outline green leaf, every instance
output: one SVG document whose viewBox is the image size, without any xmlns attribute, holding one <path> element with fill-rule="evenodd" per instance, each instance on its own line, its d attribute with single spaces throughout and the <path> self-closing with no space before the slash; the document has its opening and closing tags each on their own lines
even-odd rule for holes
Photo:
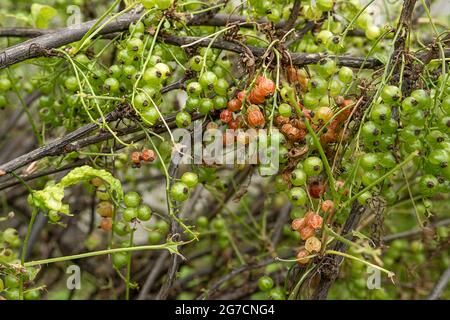
<svg viewBox="0 0 450 320">
<path fill-rule="evenodd" d="M 105 170 L 101 169 L 96 169 L 86 165 L 74 169 L 64 177 L 61 179 L 60 183 L 64 188 L 73 185 L 82 181 L 88 181 L 96 177 L 101 179 L 106 182 L 109 186 L 111 192 L 117 201 L 121 201 L 123 198 L 123 192 L 122 187 L 120 181 L 112 176 L 112 174 Z"/>
<path fill-rule="evenodd" d="M 61 185 L 57 184 L 51 184 L 46 186 L 43 190 L 35 191 L 30 195 L 29 199 L 29 203 L 34 206 L 46 210 L 53 210 L 59 212 L 63 209 L 63 205 L 62 200 L 64 196 L 64 189 Z"/>
<path fill-rule="evenodd" d="M 31 15 L 33 20 L 36 27 L 41 28 L 47 28 L 48 26 L 48 22 L 52 19 L 57 15 L 57 10 L 52 7 L 47 5 L 37 4 L 36 3 L 31 5 Z"/>
<path fill-rule="evenodd" d="M 70 216 L 69 205 L 63 203 L 64 193 L 65 188 L 84 181 L 88 181 L 96 177 L 100 178 L 106 182 L 109 186 L 112 195 L 119 203 L 123 198 L 123 192 L 121 184 L 119 180 L 115 178 L 108 172 L 104 170 L 95 169 L 87 165 L 74 169 L 70 172 L 57 183 L 50 181 L 43 190 L 35 191 L 29 196 L 28 201 L 30 205 L 43 210 L 52 210 Z"/>
</svg>

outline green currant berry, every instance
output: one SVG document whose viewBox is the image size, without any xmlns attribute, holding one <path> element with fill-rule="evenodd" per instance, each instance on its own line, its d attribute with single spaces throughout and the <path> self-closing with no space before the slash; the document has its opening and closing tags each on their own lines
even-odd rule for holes
<svg viewBox="0 0 450 320">
<path fill-rule="evenodd" d="M 78 82 L 76 77 L 74 76 L 70 76 L 65 80 L 64 84 L 67 90 L 72 91 L 70 92 L 75 92 L 78 88 Z"/>
<path fill-rule="evenodd" d="M 27 300 L 39 300 L 41 297 L 40 291 L 35 289 L 33 290 L 31 290 L 24 293 L 24 299 Z"/>
<path fill-rule="evenodd" d="M 129 50 L 138 53 L 142 52 L 144 44 L 140 39 L 134 37 L 134 38 L 129 39 L 126 44 L 128 49 Z"/>
<path fill-rule="evenodd" d="M 223 109 L 227 107 L 227 103 L 228 101 L 225 97 L 217 95 L 213 98 L 214 108 L 214 109 L 218 110 Z"/>
<path fill-rule="evenodd" d="M 42 121 L 46 123 L 53 123 L 55 119 L 56 115 L 53 109 L 45 107 L 39 110 L 39 115 Z"/>
<path fill-rule="evenodd" d="M 177 201 L 184 201 L 188 199 L 189 195 L 189 187 L 183 182 L 177 182 L 173 184 L 171 190 L 171 194 L 174 200 Z"/>
<path fill-rule="evenodd" d="M 448 134 L 450 134 L 450 116 L 445 116 L 447 117 L 441 117 L 438 121 L 438 127 L 444 132 Z"/>
<path fill-rule="evenodd" d="M 327 79 L 336 72 L 336 64 L 335 60 L 328 58 L 325 59 L 321 60 L 318 65 L 318 72 L 323 78 Z"/>
<path fill-rule="evenodd" d="M 146 83 L 151 86 L 157 86 L 161 85 L 162 79 L 162 73 L 155 67 L 151 67 L 147 69 L 146 69 L 144 73 L 143 74 L 143 78 Z"/>
<path fill-rule="evenodd" d="M 264 291 L 268 291 L 273 288 L 274 283 L 271 277 L 267 276 L 263 276 L 258 279 L 258 286 L 260 290 L 266 292 Z"/>
<path fill-rule="evenodd" d="M 202 86 L 197 82 L 191 82 L 186 86 L 186 90 L 189 95 L 195 96 L 199 96 L 202 92 Z"/>
<path fill-rule="evenodd" d="M 141 202 L 141 197 L 138 192 L 133 191 L 129 191 L 131 192 L 127 192 L 124 196 L 124 203 L 126 207 L 135 208 L 139 206 Z"/>
<path fill-rule="evenodd" d="M 449 154 L 446 150 L 440 149 L 435 149 L 430 152 L 427 158 L 429 162 L 433 165 L 439 166 L 439 167 L 443 168 L 447 167 L 450 159 L 450 155 Z"/>
<path fill-rule="evenodd" d="M 135 219 L 137 218 L 137 213 L 138 213 L 136 208 L 132 207 L 129 207 L 125 209 L 123 213 L 123 220 L 126 222 L 130 222 Z"/>
<path fill-rule="evenodd" d="M 217 95 L 222 96 L 226 96 L 229 87 L 228 83 L 225 79 L 221 78 L 219 78 L 215 84 L 214 87 L 214 91 Z"/>
<path fill-rule="evenodd" d="M 319 96 L 320 95 L 324 95 L 326 92 L 328 88 L 328 84 L 327 81 L 322 78 L 318 77 L 313 77 L 308 83 L 308 87 L 310 92 L 315 95 Z"/>
<path fill-rule="evenodd" d="M 351 82 L 353 79 L 353 71 L 351 68 L 347 67 L 344 66 L 339 69 L 338 76 L 339 80 L 346 84 Z"/>
<path fill-rule="evenodd" d="M 145 24 L 140 21 L 136 21 L 138 22 L 133 22 L 129 27 L 129 31 L 130 33 L 134 33 L 138 32 L 139 33 L 144 33 L 145 29 Z"/>
<path fill-rule="evenodd" d="M 123 74 L 127 79 L 131 80 L 135 76 L 137 72 L 136 68 L 132 65 L 126 65 L 122 67 Z"/>
<path fill-rule="evenodd" d="M 322 30 L 316 35 L 315 40 L 317 44 L 321 44 L 326 45 L 333 36 L 334 36 L 332 32 L 328 30 Z"/>
<path fill-rule="evenodd" d="M 338 79 L 336 78 L 334 78 L 330 80 L 329 87 L 329 95 L 332 97 L 336 97 L 340 95 L 344 86 L 342 82 Z M 329 100 L 327 96 L 325 96 L 320 99 L 327 99 L 325 100 L 326 104 L 323 106 L 329 106 Z"/>
<path fill-rule="evenodd" d="M 308 176 L 315 176 L 321 173 L 323 169 L 323 164 L 322 160 L 318 157 L 312 156 L 313 157 L 309 157 L 304 161 L 303 166 L 303 168 L 307 175 Z"/>
<path fill-rule="evenodd" d="M 212 72 L 210 71 L 206 71 L 200 76 L 199 81 L 204 91 L 205 90 L 213 90 L 216 85 L 217 85 L 218 79 L 216 75 Z"/>
<path fill-rule="evenodd" d="M 367 153 L 363 155 L 360 160 L 360 166 L 365 170 L 373 170 L 378 163 L 379 161 L 378 155 L 375 153 Z"/>
<path fill-rule="evenodd" d="M 360 28 L 365 30 L 366 29 L 373 24 L 373 20 L 372 16 L 368 13 L 366 12 L 362 12 L 357 19 L 357 24 Z"/>
<path fill-rule="evenodd" d="M 142 204 L 138 206 L 137 211 L 137 218 L 142 221 L 146 221 L 150 220 L 152 214 L 152 210 L 151 209 L 148 205 Z"/>
<path fill-rule="evenodd" d="M 8 228 L 3 231 L 3 240 L 8 243 L 12 243 L 13 242 L 17 239 L 18 239 L 19 235 L 17 230 L 13 228 Z"/>
<path fill-rule="evenodd" d="M 156 231 L 151 231 L 147 233 L 148 238 L 148 242 L 152 245 L 158 244 L 160 243 L 162 238 L 162 234 L 160 232 Z"/>
<path fill-rule="evenodd" d="M 401 110 L 406 114 L 409 114 L 414 112 L 418 106 L 418 102 L 412 97 L 406 97 L 402 102 L 402 106 Z"/>
<path fill-rule="evenodd" d="M 400 89 L 396 86 L 392 85 L 388 85 L 384 87 L 381 93 L 381 97 L 384 102 L 388 104 L 391 104 L 396 102 L 400 100 L 401 98 L 401 93 Z"/>
<path fill-rule="evenodd" d="M 294 186 L 304 186 L 306 183 L 307 179 L 307 175 L 305 171 L 301 169 L 295 169 L 291 174 L 291 181 Z"/>
<path fill-rule="evenodd" d="M 184 111 L 179 111 L 181 112 L 178 112 L 175 119 L 177 127 L 181 128 L 186 127 L 190 125 L 192 121 L 191 116 L 190 114 Z"/>
<path fill-rule="evenodd" d="M 375 182 L 375 181 L 381 177 L 381 172 L 377 170 L 370 170 L 372 171 L 367 171 L 362 174 L 361 179 L 362 183 L 366 186 L 370 185 Z"/>
<path fill-rule="evenodd" d="M 114 64 L 109 68 L 108 72 L 110 76 L 117 79 L 121 77 L 123 71 L 122 67 L 116 64 Z"/>
<path fill-rule="evenodd" d="M 423 127 L 425 124 L 427 119 L 426 114 L 423 110 L 416 109 L 413 113 L 408 116 L 409 123 L 416 126 L 421 127 Z"/>
<path fill-rule="evenodd" d="M 277 287 L 270 290 L 269 296 L 274 300 L 284 300 L 285 298 L 285 294 L 283 289 Z"/>
<path fill-rule="evenodd" d="M 189 96 L 186 101 L 185 108 L 186 110 L 190 112 L 199 107 L 200 103 L 200 99 L 196 97 L 193 97 Z"/>
<path fill-rule="evenodd" d="M 207 217 L 205 216 L 201 216 L 199 217 L 198 217 L 196 222 L 198 227 L 204 229 L 208 226 L 209 222 Z"/>
<path fill-rule="evenodd" d="M 17 288 L 20 286 L 20 282 L 18 278 L 12 275 L 6 275 L 4 279 L 5 280 L 5 284 L 6 288 L 11 289 Z"/>
<path fill-rule="evenodd" d="M 433 130 L 429 132 L 425 138 L 426 139 L 428 144 L 432 147 L 438 147 L 441 143 L 445 141 L 447 137 L 446 134 L 438 130 Z"/>
<path fill-rule="evenodd" d="M 361 132 L 363 138 L 369 140 L 367 141 L 372 141 L 376 139 L 380 136 L 381 132 L 381 131 L 378 125 L 371 121 L 366 121 L 362 127 Z"/>
<path fill-rule="evenodd" d="M 286 103 L 283 103 L 279 105 L 278 110 L 280 115 L 284 117 L 290 117 L 292 113 L 292 109 L 290 105 Z"/>
<path fill-rule="evenodd" d="M 411 97 L 417 102 L 417 107 L 422 109 L 425 108 L 429 108 L 431 103 L 431 99 L 429 95 L 426 91 L 422 89 L 417 89 L 419 90 L 415 90 L 411 93 Z"/>
<path fill-rule="evenodd" d="M 192 70 L 198 72 L 200 72 L 202 67 L 203 61 L 203 57 L 199 55 L 195 55 L 197 56 L 193 56 L 189 61 L 189 64 Z"/>
<path fill-rule="evenodd" d="M 124 267 L 128 264 L 128 256 L 126 253 L 122 252 L 119 252 L 112 254 L 112 261 L 115 268 L 120 269 Z"/>
<path fill-rule="evenodd" d="M 392 111 L 390 106 L 383 104 L 378 104 L 374 105 L 371 112 L 371 116 L 372 120 L 378 123 L 382 123 L 387 120 L 391 118 Z"/>
<path fill-rule="evenodd" d="M 371 40 L 375 40 L 380 36 L 381 32 L 380 28 L 378 26 L 374 25 L 371 25 L 367 27 L 365 31 L 365 36 L 366 34 L 367 39 Z"/>
<path fill-rule="evenodd" d="M 5 298 L 8 300 L 19 300 L 20 296 L 19 289 L 15 288 L 16 289 L 11 289 L 5 292 Z"/>
<path fill-rule="evenodd" d="M 10 90 L 12 86 L 11 81 L 7 78 L 0 78 L 0 93 L 1 91 L 5 92 Z"/>
<path fill-rule="evenodd" d="M 159 63 L 155 64 L 154 68 L 158 71 L 161 76 L 160 78 L 163 80 L 165 80 L 169 77 L 171 76 L 171 72 L 170 68 L 167 64 L 163 63 Z"/>
<path fill-rule="evenodd" d="M 193 172 L 186 172 L 182 175 L 181 180 L 182 182 L 186 184 L 189 188 L 193 188 L 194 187 L 198 184 L 199 178 L 197 174 Z"/>
<path fill-rule="evenodd" d="M 159 114 L 156 108 L 154 107 L 148 107 L 143 110 L 140 115 L 142 120 L 146 125 L 151 126 L 155 125 L 155 124 L 159 119 Z"/>
<path fill-rule="evenodd" d="M 438 180 L 435 176 L 428 174 L 421 177 L 419 183 L 420 189 L 423 195 L 426 196 L 431 196 L 435 194 L 437 192 L 439 184 Z"/>
<path fill-rule="evenodd" d="M 212 99 L 207 98 L 203 98 L 200 100 L 199 109 L 199 113 L 203 115 L 209 114 L 214 108 L 214 104 Z"/>
<path fill-rule="evenodd" d="M 149 101 L 146 94 L 140 93 L 138 94 L 136 94 L 134 98 L 134 105 L 136 109 L 141 110 L 142 110 L 148 107 L 149 105 Z"/>
<path fill-rule="evenodd" d="M 219 231 L 224 230 L 226 225 L 226 224 L 225 220 L 219 217 L 218 217 L 214 219 L 211 224 L 213 229 Z"/>
<path fill-rule="evenodd" d="M 115 233 L 120 236 L 124 236 L 128 234 L 130 230 L 129 225 L 121 221 L 116 221 L 115 223 L 114 221 L 113 229 L 114 233 Z"/>
<path fill-rule="evenodd" d="M 107 78 L 104 83 L 104 87 L 105 91 L 112 93 L 116 93 L 118 92 L 120 88 L 120 84 L 118 80 L 115 78 Z"/>
<path fill-rule="evenodd" d="M 289 197 L 294 205 L 305 205 L 307 201 L 308 197 L 306 192 L 303 188 L 297 187 L 293 187 L 289 192 Z"/>
<path fill-rule="evenodd" d="M 153 9 L 156 5 L 156 0 L 140 0 L 141 4 L 143 5 L 145 9 Z"/>
</svg>

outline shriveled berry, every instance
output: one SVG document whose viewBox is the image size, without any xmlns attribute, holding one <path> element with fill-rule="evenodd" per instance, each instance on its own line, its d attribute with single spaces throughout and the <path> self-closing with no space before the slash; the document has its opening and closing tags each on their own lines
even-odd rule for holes
<svg viewBox="0 0 450 320">
<path fill-rule="evenodd" d="M 220 116 L 220 120 L 225 123 L 229 123 L 233 118 L 233 114 L 232 111 L 228 110 L 229 109 L 225 109 L 221 111 Z"/>
<path fill-rule="evenodd" d="M 155 161 L 156 157 L 156 153 L 153 150 L 149 149 L 143 149 L 140 156 L 141 156 L 141 159 L 146 162 L 151 162 Z"/>
<path fill-rule="evenodd" d="M 306 226 L 298 230 L 300 234 L 302 240 L 305 240 L 315 235 L 315 229 L 309 226 Z"/>
<path fill-rule="evenodd" d="M 114 212 L 114 209 L 113 204 L 107 201 L 102 201 L 97 205 L 97 209 L 96 212 L 102 217 L 112 217 Z"/>
<path fill-rule="evenodd" d="M 313 236 L 309 238 L 308 238 L 305 243 L 305 248 L 309 253 L 319 252 L 321 248 L 321 242 L 317 237 Z"/>
<path fill-rule="evenodd" d="M 296 257 L 297 263 L 301 265 L 303 265 L 307 264 L 310 260 L 310 258 L 306 258 L 311 254 L 305 249 L 303 249 L 299 251 Z"/>
<path fill-rule="evenodd" d="M 305 216 L 306 224 L 306 225 L 314 229 L 318 229 L 322 227 L 323 219 L 319 214 L 314 213 L 312 214 L 311 214 L 306 217 Z"/>
<path fill-rule="evenodd" d="M 110 231 L 112 229 L 113 225 L 112 219 L 110 218 L 104 218 L 101 220 L 100 227 L 101 229 L 105 231 Z"/>
<path fill-rule="evenodd" d="M 305 219 L 303 218 L 297 218 L 292 221 L 291 226 L 293 230 L 297 231 L 301 229 L 305 226 Z"/>
<path fill-rule="evenodd" d="M 321 208 L 321 210 L 326 213 L 332 213 L 334 210 L 334 202 L 331 200 L 326 200 L 322 203 Z"/>
</svg>

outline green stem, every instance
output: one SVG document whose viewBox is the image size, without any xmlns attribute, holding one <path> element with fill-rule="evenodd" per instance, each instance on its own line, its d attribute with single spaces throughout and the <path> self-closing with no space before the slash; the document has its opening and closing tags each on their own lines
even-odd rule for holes
<svg viewBox="0 0 450 320">
<path fill-rule="evenodd" d="M 25 259 L 29 241 L 30 236 L 38 211 L 35 207 L 32 211 L 26 235 L 23 244 L 21 256 L 21 265 L 25 265 Z M 20 278 L 19 299 L 23 301 L 23 280 L 21 276 Z"/>
<path fill-rule="evenodd" d="M 324 253 L 329 254 L 331 254 L 338 255 L 343 257 L 352 259 L 358 261 L 367 265 L 383 272 L 387 274 L 390 279 L 396 275 L 392 272 L 388 270 L 376 265 L 366 261 L 366 260 L 358 258 L 349 254 L 333 250 L 328 250 Z"/>
<path fill-rule="evenodd" d="M 147 250 L 157 250 L 166 249 L 170 251 L 169 248 L 172 246 L 177 246 L 185 244 L 189 242 L 173 242 L 171 243 L 166 243 L 158 245 L 147 245 L 131 247 L 109 249 L 96 251 L 88 252 L 80 254 L 66 256 L 46 259 L 42 260 L 31 261 L 23 264 L 26 267 L 34 266 L 38 265 L 69 261 L 97 256 L 110 254 L 122 252 L 129 252 Z"/>
<path fill-rule="evenodd" d="M 128 252 L 127 260 L 127 264 L 126 283 L 126 288 L 125 299 L 128 300 L 129 300 L 130 288 L 131 268 L 131 261 L 132 251 Z M 134 228 L 130 235 L 130 244 L 133 244 L 134 234 Z"/>
<path fill-rule="evenodd" d="M 91 39 L 99 32 L 110 22 L 131 9 L 132 9 L 132 6 L 114 15 L 107 20 L 99 27 L 98 27 L 109 14 L 120 4 L 121 0 L 116 0 L 103 14 L 89 30 L 83 37 L 79 42 L 79 43 L 74 52 L 74 53 L 78 53 L 85 45 L 90 39 Z"/>
</svg>

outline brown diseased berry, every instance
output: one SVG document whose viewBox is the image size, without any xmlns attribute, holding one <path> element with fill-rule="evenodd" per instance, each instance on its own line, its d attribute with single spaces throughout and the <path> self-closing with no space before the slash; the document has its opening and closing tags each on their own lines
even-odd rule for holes
<svg viewBox="0 0 450 320">
<path fill-rule="evenodd" d="M 112 219 L 110 218 L 104 218 L 101 220 L 100 227 L 101 229 L 105 231 L 110 231 L 112 228 Z"/>
<path fill-rule="evenodd" d="M 144 149 L 141 153 L 141 159 L 146 162 L 152 162 L 156 159 L 156 155 L 154 151 L 149 149 Z"/>
<path fill-rule="evenodd" d="M 321 242 L 317 237 L 313 236 L 313 237 L 308 238 L 305 243 L 305 248 L 309 253 L 319 252 L 321 248 Z"/>
<path fill-rule="evenodd" d="M 307 264 L 310 260 L 310 258 L 304 258 L 307 257 L 311 254 L 307 251 L 308 250 L 303 249 L 299 251 L 296 257 L 297 261 L 300 265 L 304 265 Z"/>
</svg>

